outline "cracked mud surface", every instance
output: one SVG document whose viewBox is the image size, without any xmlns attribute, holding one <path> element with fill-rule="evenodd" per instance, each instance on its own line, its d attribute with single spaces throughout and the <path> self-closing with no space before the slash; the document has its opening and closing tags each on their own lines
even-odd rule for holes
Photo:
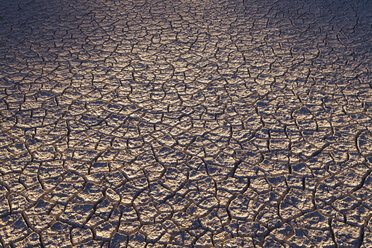
<svg viewBox="0 0 372 248">
<path fill-rule="evenodd" d="M 58 0 L 10 1 L 0 0 L 0 246 L 5 247 L 325 247 L 371 247 L 371 166 L 372 158 L 371 113 L 372 95 L 371 76 L 371 1 L 271 0 L 260 1 L 206 0 L 148 1 Z"/>
</svg>

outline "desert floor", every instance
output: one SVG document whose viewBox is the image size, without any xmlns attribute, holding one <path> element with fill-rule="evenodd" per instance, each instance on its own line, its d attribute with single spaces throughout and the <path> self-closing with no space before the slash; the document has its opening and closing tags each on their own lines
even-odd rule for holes
<svg viewBox="0 0 372 248">
<path fill-rule="evenodd" d="M 372 247 L 371 207 L 372 123 L 372 1 L 310 0 L 111 0 L 0 0 L 0 247 L 133 247 L 137 248 L 232 247 Z"/>
</svg>

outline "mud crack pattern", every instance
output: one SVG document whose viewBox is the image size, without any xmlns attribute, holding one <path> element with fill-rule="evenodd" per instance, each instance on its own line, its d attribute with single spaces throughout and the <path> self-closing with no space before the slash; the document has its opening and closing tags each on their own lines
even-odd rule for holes
<svg viewBox="0 0 372 248">
<path fill-rule="evenodd" d="M 371 79 L 371 1 L 279 0 L 246 1 L 220 0 L 157 0 L 137 1 L 69 0 L 26 0 L 12 1 L 0 0 L 0 246 L 7 247 L 242 247 L 371 247 L 371 169 L 372 153 L 371 118 L 372 90 Z"/>
</svg>

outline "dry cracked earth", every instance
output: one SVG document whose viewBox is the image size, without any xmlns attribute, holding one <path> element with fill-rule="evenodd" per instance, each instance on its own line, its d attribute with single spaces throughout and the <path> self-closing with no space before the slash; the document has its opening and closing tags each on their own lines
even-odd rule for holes
<svg viewBox="0 0 372 248">
<path fill-rule="evenodd" d="M 372 47 L 372 2 L 367 0 L 344 1 L 334 0 L 146 0 L 121 1 L 87 0 L 0 0 L 0 247 L 167 247 L 172 248 L 195 247 L 372 247 L 371 207 L 372 113 L 371 51 Z"/>
</svg>

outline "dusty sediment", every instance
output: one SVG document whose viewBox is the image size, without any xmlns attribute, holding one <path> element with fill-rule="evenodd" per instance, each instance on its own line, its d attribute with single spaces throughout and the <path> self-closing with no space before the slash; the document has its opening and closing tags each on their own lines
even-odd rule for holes
<svg viewBox="0 0 372 248">
<path fill-rule="evenodd" d="M 371 1 L 271 0 L 260 1 L 208 0 L 86 1 L 85 0 L 0 1 L 0 247 L 259 247 L 371 247 L 371 105 L 372 101 L 371 70 Z"/>
</svg>

